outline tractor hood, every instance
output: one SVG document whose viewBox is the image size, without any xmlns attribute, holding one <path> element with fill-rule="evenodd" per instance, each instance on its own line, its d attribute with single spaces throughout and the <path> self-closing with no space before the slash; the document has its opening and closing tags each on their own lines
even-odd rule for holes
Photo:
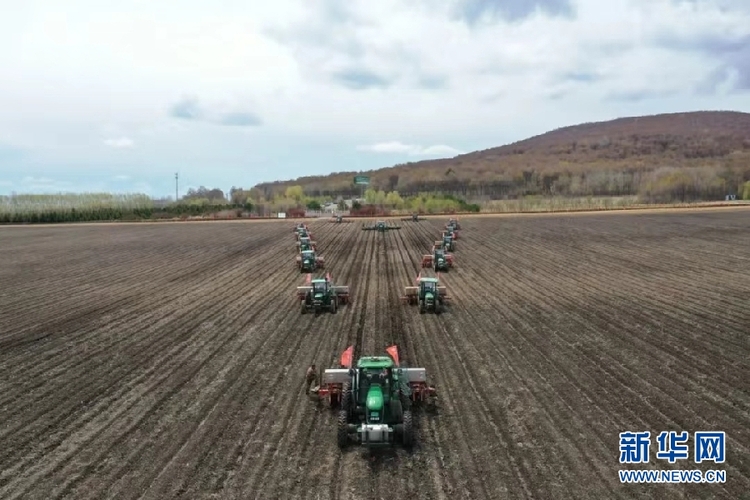
<svg viewBox="0 0 750 500">
<path fill-rule="evenodd" d="M 367 396 L 366 403 L 367 410 L 372 411 L 381 411 L 383 407 L 384 401 L 382 387 L 375 385 L 369 388 Z"/>
</svg>

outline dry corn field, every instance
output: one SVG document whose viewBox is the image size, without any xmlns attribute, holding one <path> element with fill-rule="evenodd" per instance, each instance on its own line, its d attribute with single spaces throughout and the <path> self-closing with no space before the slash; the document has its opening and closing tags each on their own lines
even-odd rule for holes
<svg viewBox="0 0 750 500">
<path fill-rule="evenodd" d="M 747 498 L 750 484 L 750 209 L 683 212 L 463 218 L 455 255 L 457 267 L 440 277 L 453 302 L 443 315 L 425 314 L 398 301 L 405 285 L 411 285 L 447 217 L 402 223 L 401 231 L 361 231 L 361 224 L 308 223 L 335 284 L 350 285 L 352 302 L 334 314 L 302 315 L 294 293 L 305 280 L 295 266 L 294 221 L 85 225 L 0 228 L 0 499 L 108 498 L 385 499 Z M 390 343 L 396 343 L 406 364 L 425 367 L 438 392 L 438 412 L 418 415 L 416 448 L 375 454 L 356 447 L 342 453 L 337 447 L 335 414 L 305 396 L 304 375 L 308 365 L 331 366 L 351 343 L 356 355 L 381 354 Z M 727 431 L 727 460 L 723 466 L 657 461 L 653 441 L 650 467 L 620 465 L 618 433 L 626 431 Z M 726 469 L 726 484 L 622 485 L 618 468 Z"/>
</svg>

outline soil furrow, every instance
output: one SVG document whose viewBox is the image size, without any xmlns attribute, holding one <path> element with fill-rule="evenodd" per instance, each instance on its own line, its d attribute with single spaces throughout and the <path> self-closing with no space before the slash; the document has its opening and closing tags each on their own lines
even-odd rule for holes
<svg viewBox="0 0 750 500">
<path fill-rule="evenodd" d="M 417 499 L 562 498 L 742 498 L 750 488 L 750 345 L 747 341 L 750 292 L 750 210 L 672 213 L 461 217 L 463 227 L 455 253 L 457 266 L 441 276 L 454 302 L 443 315 L 424 314 L 400 303 L 399 297 L 420 271 L 421 258 L 441 234 L 446 217 L 403 223 L 401 231 L 363 232 L 359 221 L 344 225 L 309 222 L 327 269 L 337 284 L 350 286 L 352 303 L 333 314 L 301 315 L 293 292 L 305 279 L 294 267 L 293 221 L 137 224 L 2 228 L 4 245 L 0 250 L 0 302 L 0 346 L 0 495 L 4 498 L 247 498 L 366 499 L 408 497 Z M 380 354 L 388 344 L 397 344 L 403 364 L 424 367 L 439 396 L 436 410 L 416 412 L 416 446 L 370 454 L 365 449 L 337 450 L 335 413 L 306 395 L 302 382 L 307 365 L 333 366 L 346 346 L 355 345 L 355 355 Z M 669 463 L 656 458 L 656 435 L 663 430 L 727 431 L 726 464 Z M 617 469 L 725 469 L 726 484 L 626 485 L 619 483 Z M 628 430 L 652 432 L 650 462 L 644 466 L 618 464 L 618 433 Z"/>
</svg>

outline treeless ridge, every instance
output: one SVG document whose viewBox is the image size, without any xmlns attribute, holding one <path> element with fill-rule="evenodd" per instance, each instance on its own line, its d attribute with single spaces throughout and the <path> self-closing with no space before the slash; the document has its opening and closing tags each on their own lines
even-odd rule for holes
<svg viewBox="0 0 750 500">
<path fill-rule="evenodd" d="M 293 291 L 304 279 L 295 266 L 292 223 L 110 225 L 0 229 L 0 304 L 0 498 L 364 498 L 682 498 L 687 495 L 739 498 L 750 489 L 750 343 L 750 219 L 746 210 L 518 217 L 464 217 L 456 251 L 457 267 L 441 276 L 453 301 L 444 315 L 421 314 L 398 300 L 445 221 L 404 222 L 401 230 L 384 233 L 360 231 L 360 224 L 310 224 L 334 282 L 351 286 L 352 302 L 334 314 L 301 315 Z M 334 414 L 305 396 L 303 377 L 307 365 L 331 366 L 345 347 L 354 343 L 356 355 L 380 354 L 390 343 L 398 343 L 405 364 L 425 367 L 439 391 L 438 411 L 419 413 L 417 445 L 411 453 L 399 448 L 372 456 L 358 448 L 341 454 L 336 447 Z M 727 464 L 711 466 L 656 461 L 653 444 L 651 468 L 726 468 L 726 485 L 620 485 L 618 477 L 618 433 L 628 430 L 726 430 Z"/>
</svg>

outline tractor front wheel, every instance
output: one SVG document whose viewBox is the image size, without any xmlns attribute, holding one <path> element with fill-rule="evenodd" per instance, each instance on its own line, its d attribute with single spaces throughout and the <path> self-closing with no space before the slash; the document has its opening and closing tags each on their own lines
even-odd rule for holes
<svg viewBox="0 0 750 500">
<path fill-rule="evenodd" d="M 351 416 L 353 413 L 353 401 L 352 397 L 351 384 L 348 382 L 343 384 L 341 395 L 340 404 L 340 410 L 343 410 L 347 412 L 347 415 Z"/>
<path fill-rule="evenodd" d="M 413 445 L 414 439 L 414 433 L 412 412 L 410 410 L 406 410 L 403 414 L 403 423 L 402 442 L 405 448 L 409 448 Z"/>
<path fill-rule="evenodd" d="M 344 449 L 348 444 L 348 415 L 347 411 L 343 409 L 339 411 L 337 425 L 337 443 L 340 449 Z"/>
</svg>

